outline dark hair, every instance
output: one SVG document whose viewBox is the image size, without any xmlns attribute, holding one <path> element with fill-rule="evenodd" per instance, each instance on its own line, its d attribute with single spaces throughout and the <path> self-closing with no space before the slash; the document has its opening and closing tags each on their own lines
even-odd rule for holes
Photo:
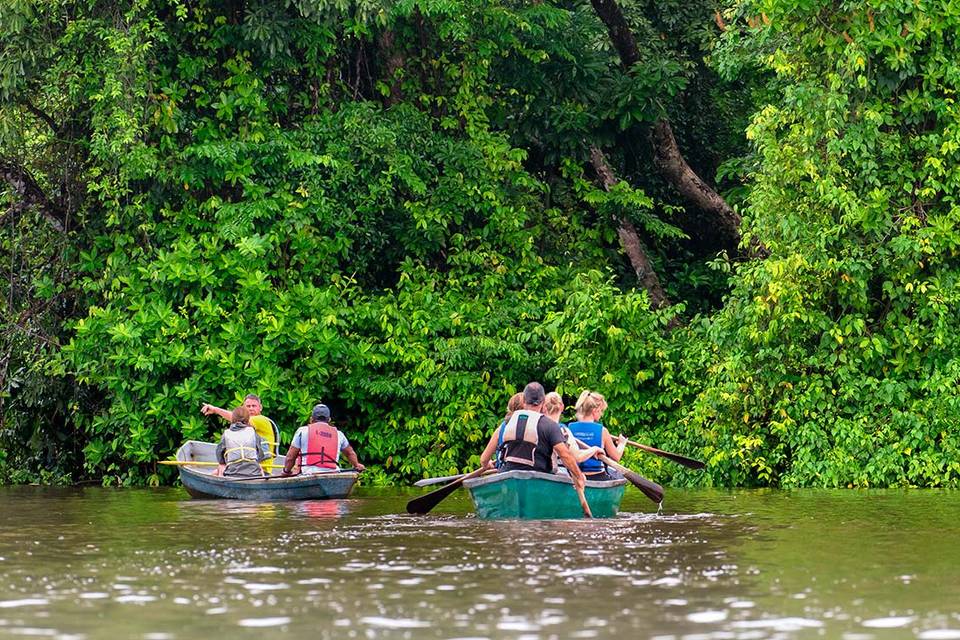
<svg viewBox="0 0 960 640">
<path fill-rule="evenodd" d="M 249 412 L 244 405 L 240 405 L 232 410 L 231 421 L 233 423 L 249 424 Z"/>
<path fill-rule="evenodd" d="M 539 405 L 543 403 L 545 399 L 545 391 L 543 386 L 538 382 L 530 382 L 525 387 L 523 392 L 524 402 L 525 404 L 533 406 Z"/>
</svg>

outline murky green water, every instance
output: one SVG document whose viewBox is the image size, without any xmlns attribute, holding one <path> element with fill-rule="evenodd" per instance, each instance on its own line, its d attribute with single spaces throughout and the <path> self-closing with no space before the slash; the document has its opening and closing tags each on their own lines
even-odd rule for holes
<svg viewBox="0 0 960 640">
<path fill-rule="evenodd" d="M 182 490 L 45 489 L 0 487 L 0 636 L 71 638 L 398 638 L 631 638 L 686 639 L 841 638 L 845 640 L 916 638 L 927 640 L 960 638 L 960 493 L 925 491 L 824 492 L 669 491 L 664 514 L 657 516 L 642 496 L 629 489 L 622 516 L 612 521 L 483 521 L 473 518 L 466 494 L 454 495 L 428 517 L 401 515 L 410 493 L 363 491 L 348 501 L 265 504 L 191 501 Z"/>
</svg>

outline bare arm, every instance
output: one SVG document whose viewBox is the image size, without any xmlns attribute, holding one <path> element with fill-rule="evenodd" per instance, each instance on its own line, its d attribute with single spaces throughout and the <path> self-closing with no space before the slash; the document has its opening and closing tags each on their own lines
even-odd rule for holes
<svg viewBox="0 0 960 640">
<path fill-rule="evenodd" d="M 355 451 L 352 446 L 348 445 L 347 447 L 342 450 L 346 458 L 357 471 L 363 471 L 365 468 L 365 466 L 359 462 L 357 455 Z"/>
<path fill-rule="evenodd" d="M 480 466 L 485 469 L 492 467 L 492 459 L 497 449 L 499 428 L 494 431 L 480 457 Z"/>
<path fill-rule="evenodd" d="M 579 467 L 576 459 L 565 442 L 561 442 L 554 446 L 554 451 L 567 469 L 571 476 L 575 488 L 579 489 L 583 489 L 585 485 L 585 477 Z"/>
<path fill-rule="evenodd" d="M 206 403 L 201 406 L 201 413 L 204 415 L 208 415 L 215 414 L 228 421 L 232 420 L 232 412 Z"/>
<path fill-rule="evenodd" d="M 291 475 L 296 462 L 299 460 L 300 454 L 300 449 L 292 445 L 288 449 L 285 459 L 283 471 L 282 470 L 283 475 Z"/>
<path fill-rule="evenodd" d="M 597 447 L 590 447 L 585 449 L 578 449 L 574 452 L 571 450 L 574 454 L 575 459 L 580 463 L 586 460 L 595 456 L 599 452 L 601 452 L 601 449 Z"/>
<path fill-rule="evenodd" d="M 603 453 L 616 462 L 621 461 L 626 444 L 626 440 L 621 437 L 619 445 L 615 443 L 608 430 L 604 427 L 602 435 Z"/>
</svg>

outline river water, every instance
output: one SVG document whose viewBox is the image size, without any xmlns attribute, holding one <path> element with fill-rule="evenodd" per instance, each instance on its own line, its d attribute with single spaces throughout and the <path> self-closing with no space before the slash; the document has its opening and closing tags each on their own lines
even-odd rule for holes
<svg viewBox="0 0 960 640">
<path fill-rule="evenodd" d="M 184 639 L 188 638 L 489 638 L 532 639 L 599 638 L 677 640 L 805 638 L 948 640 L 960 636 L 960 493 L 940 491 L 761 491 L 669 490 L 662 514 L 630 487 L 619 518 L 603 521 L 485 521 L 474 518 L 465 492 L 448 497 L 429 517 L 404 514 L 411 491 L 362 489 L 350 500 L 268 504 L 190 500 L 181 489 L 132 490 L 0 487 L 0 637 Z"/>
</svg>

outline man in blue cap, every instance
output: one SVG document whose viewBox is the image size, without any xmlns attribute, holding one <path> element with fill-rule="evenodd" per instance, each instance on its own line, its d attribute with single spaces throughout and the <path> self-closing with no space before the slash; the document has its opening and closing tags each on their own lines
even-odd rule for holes
<svg viewBox="0 0 960 640">
<path fill-rule="evenodd" d="M 296 468 L 304 474 L 334 471 L 339 470 L 338 463 L 339 453 L 342 451 L 355 470 L 362 471 L 366 468 L 360 463 L 354 450 L 344 434 L 330 424 L 331 415 L 329 407 L 323 404 L 317 404 L 312 411 L 310 424 L 300 427 L 295 434 L 287 453 L 282 474 L 286 476 L 293 475 Z"/>
</svg>

